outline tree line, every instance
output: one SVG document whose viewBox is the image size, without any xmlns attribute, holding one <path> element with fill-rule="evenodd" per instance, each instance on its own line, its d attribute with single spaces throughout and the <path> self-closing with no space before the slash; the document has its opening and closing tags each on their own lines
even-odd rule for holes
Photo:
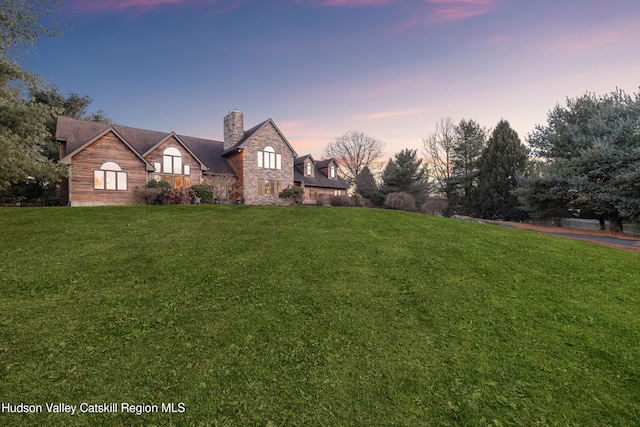
<svg viewBox="0 0 640 427">
<path fill-rule="evenodd" d="M 640 221 L 640 94 L 628 94 L 618 89 L 609 94 L 601 95 L 587 93 L 558 105 L 548 112 L 547 125 L 537 125 L 524 144 L 507 120 L 503 119 L 490 131 L 473 120 L 462 120 L 456 124 L 449 118 L 440 119 L 431 133 L 422 140 L 422 159 L 416 149 L 404 149 L 388 160 L 383 168 L 376 168 L 384 148 L 384 143 L 359 132 L 349 132 L 329 145 L 324 153 L 337 159 L 356 193 L 368 200 L 371 204 L 411 210 L 426 206 L 436 200 L 442 200 L 444 215 L 466 215 L 489 219 L 515 220 L 578 217 L 599 219 L 602 230 L 608 220 L 612 232 L 623 232 L 623 223 Z M 367 145 L 349 148 L 348 153 L 359 151 L 358 157 L 347 155 L 343 148 L 367 140 Z M 375 147 L 368 156 L 361 153 L 368 147 Z M 358 135 L 358 140 L 350 139 L 351 135 Z M 376 178 L 375 169 L 381 169 Z"/>
</svg>

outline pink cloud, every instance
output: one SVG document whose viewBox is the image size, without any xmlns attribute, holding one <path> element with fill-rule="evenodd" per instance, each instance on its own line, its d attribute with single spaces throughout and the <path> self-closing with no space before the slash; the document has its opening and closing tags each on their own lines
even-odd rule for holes
<svg viewBox="0 0 640 427">
<path fill-rule="evenodd" d="M 141 13 L 147 12 L 156 8 L 170 5 L 187 4 L 200 4 L 213 3 L 217 4 L 223 8 L 222 13 L 235 8 L 244 2 L 243 0 L 103 0 L 97 1 L 75 0 L 69 0 L 65 9 L 72 12 L 77 13 L 97 14 L 114 11 L 119 12 L 127 10 L 132 10 Z"/>
<path fill-rule="evenodd" d="M 419 108 L 404 110 L 400 110 L 380 111 L 372 113 L 359 114 L 352 116 L 352 120 L 377 120 L 397 117 L 410 115 L 423 114 L 423 113 L 433 111 L 433 108 L 427 107 L 429 108 Z"/>
<path fill-rule="evenodd" d="M 582 31 L 573 31 L 560 37 L 556 34 L 553 40 L 550 41 L 550 45 L 547 49 L 548 52 L 563 54 L 579 52 L 590 50 L 596 51 L 607 46 L 618 45 L 637 40 L 639 29 L 640 31 L 640 21 L 635 20 L 624 22 L 616 22 L 604 27 L 589 28 Z"/>
<path fill-rule="evenodd" d="M 498 0 L 427 0 L 425 5 L 415 12 L 410 19 L 400 24 L 399 29 L 408 29 L 419 26 L 446 23 L 468 19 L 490 13 L 494 9 L 495 5 Z"/>
<path fill-rule="evenodd" d="M 307 2 L 311 4 L 316 6 L 327 7 L 365 7 L 380 6 L 389 4 L 395 2 L 395 0 L 307 0 L 309 1 L 301 0 L 296 0 L 296 3 L 303 3 Z"/>
</svg>

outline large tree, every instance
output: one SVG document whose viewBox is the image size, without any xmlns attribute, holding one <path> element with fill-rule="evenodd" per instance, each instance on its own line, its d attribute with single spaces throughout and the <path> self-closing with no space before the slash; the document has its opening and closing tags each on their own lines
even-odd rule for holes
<svg viewBox="0 0 640 427">
<path fill-rule="evenodd" d="M 622 221 L 640 219 L 640 94 L 629 95 L 619 90 L 603 96 L 587 93 L 575 99 L 568 99 L 565 106 L 558 105 L 548 113 L 547 126 L 538 125 L 529 138 L 532 154 L 541 161 L 540 173 L 525 181 L 520 194 L 527 208 L 536 216 L 554 216 L 567 210 L 588 210 L 603 220 L 609 218 L 611 231 L 622 232 Z"/>
<path fill-rule="evenodd" d="M 430 189 L 428 170 L 426 166 L 422 164 L 422 159 L 418 158 L 416 149 L 404 149 L 389 160 L 383 172 L 382 179 L 382 192 L 385 194 L 401 192 L 405 192 L 414 196 L 417 202 L 421 203 L 425 201 Z"/>
<path fill-rule="evenodd" d="M 520 178 L 526 170 L 528 157 L 525 148 L 517 134 L 510 126 L 506 120 L 501 120 L 493 131 L 486 147 L 483 151 L 478 163 L 478 178 L 476 214 L 482 218 L 495 219 L 518 219 L 524 215 L 517 196 L 514 192 L 518 186 Z"/>
<path fill-rule="evenodd" d="M 5 60 L 12 56 L 21 56 L 21 49 L 31 48 L 38 39 L 44 37 L 55 37 L 59 35 L 57 22 L 50 18 L 52 11 L 62 5 L 62 0 L 2 0 L 0 11 L 0 58 Z"/>
<path fill-rule="evenodd" d="M 365 167 L 372 169 L 376 160 L 380 158 L 384 150 L 385 143 L 362 132 L 354 131 L 350 131 L 337 138 L 326 147 L 324 153 L 326 157 L 336 159 L 341 168 L 343 177 L 349 184 L 353 184 L 356 178 Z"/>
<path fill-rule="evenodd" d="M 379 190 L 378 186 L 374 177 L 369 168 L 366 165 L 356 178 L 355 182 L 356 188 L 356 192 L 376 205 L 382 205 L 383 198 Z"/>
<path fill-rule="evenodd" d="M 435 130 L 423 139 L 423 153 L 430 168 L 430 172 L 435 184 L 435 191 L 444 195 L 449 198 L 447 184 L 453 175 L 453 167 L 454 149 L 456 142 L 456 128 L 451 118 L 447 117 L 441 119 L 436 123 Z"/>
<path fill-rule="evenodd" d="M 450 212 L 467 215 L 472 213 L 476 204 L 476 189 L 478 184 L 479 168 L 479 160 L 486 143 L 486 130 L 475 121 L 462 119 L 454 129 L 454 144 L 452 150 L 452 167 L 451 175 L 447 182 L 447 192 Z"/>
<path fill-rule="evenodd" d="M 0 191 L 6 190 L 11 184 L 33 180 L 49 181 L 58 179 L 61 170 L 55 161 L 48 159 L 44 152 L 51 135 L 46 126 L 56 114 L 56 110 L 44 104 L 32 104 L 23 94 L 35 91 L 41 84 L 35 76 L 23 70 L 14 58 L 20 57 L 20 49 L 31 45 L 41 36 L 56 36 L 57 32 L 55 22 L 46 20 L 52 8 L 61 5 L 57 0 L 4 0 L 0 9 L 0 154 Z"/>
</svg>

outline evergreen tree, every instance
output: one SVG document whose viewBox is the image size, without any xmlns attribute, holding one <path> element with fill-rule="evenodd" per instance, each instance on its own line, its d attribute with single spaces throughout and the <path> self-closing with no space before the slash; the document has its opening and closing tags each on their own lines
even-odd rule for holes
<svg viewBox="0 0 640 427">
<path fill-rule="evenodd" d="M 548 113 L 548 126 L 538 126 L 529 139 L 533 156 L 543 160 L 539 174 L 525 181 L 520 193 L 526 207 L 534 216 L 555 216 L 568 210 L 577 211 L 591 211 L 603 221 L 609 219 L 612 232 L 622 232 L 623 220 L 635 220 L 640 218 L 640 130 L 640 94 L 630 96 L 618 90 L 602 97 L 588 93 L 576 99 L 568 99 L 565 107 L 558 105 Z"/>
<path fill-rule="evenodd" d="M 506 120 L 501 120 L 493 131 L 486 148 L 482 152 L 479 162 L 476 214 L 482 218 L 495 219 L 517 219 L 524 216 L 517 196 L 514 192 L 517 188 L 520 179 L 527 167 L 527 156 L 526 151 L 517 134 L 510 126 Z"/>
<path fill-rule="evenodd" d="M 472 120 L 467 121 L 463 119 L 455 128 L 455 137 L 452 152 L 452 171 L 451 176 L 447 181 L 447 193 L 450 212 L 467 215 L 472 213 L 476 203 L 475 199 L 477 182 L 479 171 L 479 160 L 486 143 L 486 131 L 476 121 Z"/>
<path fill-rule="evenodd" d="M 417 150 L 405 149 L 400 152 L 395 154 L 393 159 L 389 159 L 384 171 L 382 179 L 383 179 L 382 192 L 386 194 L 398 192 L 405 192 L 414 196 L 417 202 L 421 204 L 427 197 L 430 187 L 427 168 L 417 156 Z"/>
<path fill-rule="evenodd" d="M 369 168 L 365 166 L 356 178 L 355 182 L 356 186 L 356 192 L 376 205 L 381 205 L 383 200 L 382 196 L 379 190 L 374 177 Z"/>
</svg>

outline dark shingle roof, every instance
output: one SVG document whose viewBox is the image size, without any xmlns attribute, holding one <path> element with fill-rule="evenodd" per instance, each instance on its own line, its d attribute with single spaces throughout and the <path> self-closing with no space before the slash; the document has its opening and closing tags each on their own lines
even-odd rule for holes
<svg viewBox="0 0 640 427">
<path fill-rule="evenodd" d="M 66 141 L 66 154 L 69 155 L 111 127 L 126 140 L 133 149 L 137 151 L 142 156 L 173 133 L 159 132 L 128 127 L 75 119 L 59 115 L 56 130 L 56 140 Z M 234 173 L 222 155 L 223 149 L 223 142 L 187 136 L 176 135 L 192 153 L 209 169 L 208 173 Z"/>
<path fill-rule="evenodd" d="M 305 186 L 318 187 L 329 188 L 344 189 L 348 189 L 348 185 L 343 179 L 339 177 L 335 179 L 330 179 L 315 165 L 315 176 L 304 176 L 302 172 L 298 168 L 294 168 L 294 182 L 303 182 Z"/>
<path fill-rule="evenodd" d="M 298 165 L 304 163 L 304 162 L 307 158 L 311 158 L 311 159 L 315 164 L 315 161 L 312 156 L 308 154 L 309 155 L 306 155 L 296 158 L 294 162 L 294 165 Z"/>
</svg>

